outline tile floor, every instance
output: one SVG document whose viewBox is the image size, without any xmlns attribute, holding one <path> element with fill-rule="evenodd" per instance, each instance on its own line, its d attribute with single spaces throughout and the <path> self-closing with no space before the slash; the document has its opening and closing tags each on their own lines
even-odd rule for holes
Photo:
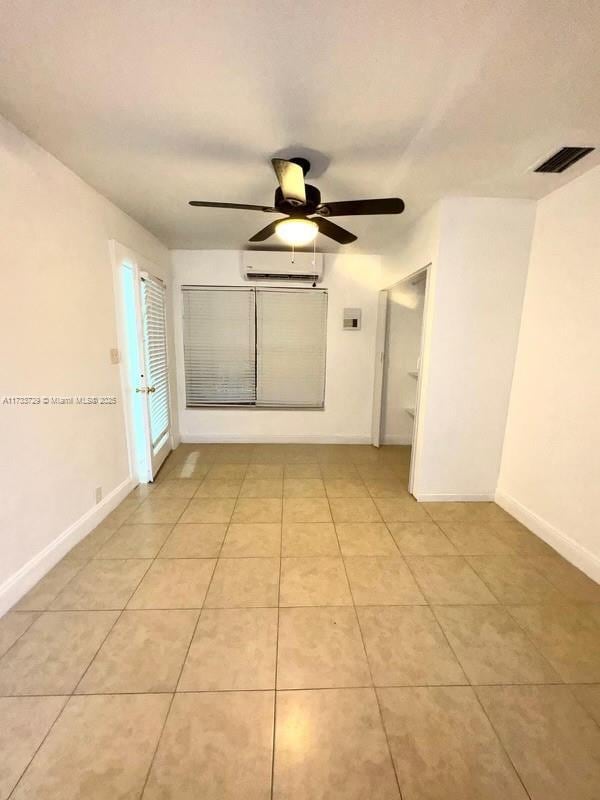
<svg viewBox="0 0 600 800">
<path fill-rule="evenodd" d="M 397 447 L 274 445 L 184 445 L 172 454 L 153 487 L 138 487 L 99 527 L 80 543 L 0 622 L 0 798 L 84 799 L 339 800 L 597 800 L 600 796 L 600 588 L 493 503 L 418 504 L 407 494 L 408 450 Z"/>
</svg>

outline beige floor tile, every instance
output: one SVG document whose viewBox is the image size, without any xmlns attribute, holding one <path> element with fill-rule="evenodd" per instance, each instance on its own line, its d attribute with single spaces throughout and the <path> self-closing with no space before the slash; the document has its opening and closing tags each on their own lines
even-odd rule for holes
<svg viewBox="0 0 600 800">
<path fill-rule="evenodd" d="M 321 479 L 321 470 L 318 464 L 314 463 L 286 463 L 284 469 L 284 474 L 285 480 L 292 479 Z"/>
<path fill-rule="evenodd" d="M 281 523 L 282 515 L 282 500 L 279 498 L 239 498 L 236 503 L 231 522 L 236 523 L 256 523 L 260 522 L 271 523 Z"/>
<path fill-rule="evenodd" d="M 366 486 L 360 478 L 355 480 L 340 478 L 329 478 L 325 480 L 325 487 L 328 497 L 333 498 L 356 498 L 369 496 Z"/>
<path fill-rule="evenodd" d="M 424 507 L 410 496 L 409 497 L 391 498 L 386 498 L 380 497 L 375 499 L 375 503 L 385 523 L 431 521 Z"/>
<path fill-rule="evenodd" d="M 246 479 L 265 479 L 269 480 L 282 479 L 284 474 L 284 465 L 281 463 L 272 464 L 268 463 L 263 464 L 259 463 L 250 463 L 245 476 Z"/>
<path fill-rule="evenodd" d="M 326 497 L 324 482 L 319 478 L 286 478 L 283 485 L 283 496 L 286 498 L 301 498 Z"/>
<path fill-rule="evenodd" d="M 322 477 L 326 480 L 341 479 L 352 480 L 356 480 L 360 478 L 357 468 L 354 464 L 346 463 L 322 463 L 320 469 Z"/>
<path fill-rule="evenodd" d="M 288 523 L 283 525 L 282 546 L 282 556 L 340 556 L 338 541 L 333 523 Z"/>
<path fill-rule="evenodd" d="M 247 463 L 219 463 L 213 465 L 208 472 L 207 477 L 212 480 L 216 479 L 235 480 L 241 481 L 245 478 L 247 470 Z"/>
<path fill-rule="evenodd" d="M 399 556 L 399 551 L 385 524 L 378 522 L 370 523 L 360 522 L 358 523 L 336 523 L 336 530 L 341 550 L 344 556 L 366 555 L 371 556 Z"/>
<path fill-rule="evenodd" d="M 451 650 L 431 610 L 422 606 L 382 606 L 378 607 L 358 607 L 357 611 L 375 686 L 467 684 L 467 679 Z"/>
<path fill-rule="evenodd" d="M 156 497 L 152 495 L 148 499 L 144 500 L 134 513 L 126 519 L 129 524 L 161 523 L 173 523 L 177 522 L 188 505 L 189 501 L 187 498 L 169 497 Z"/>
<path fill-rule="evenodd" d="M 600 603 L 600 585 L 586 575 L 573 565 L 557 556 L 535 557 L 530 559 L 533 566 L 568 599 L 577 603 Z"/>
<path fill-rule="evenodd" d="M 166 479 L 157 485 L 151 496 L 159 498 L 165 497 L 182 498 L 191 499 L 200 486 L 201 481 L 198 479 Z"/>
<path fill-rule="evenodd" d="M 344 558 L 347 573 L 353 598 L 356 605 L 401 605 L 426 604 L 425 600 L 404 560 L 397 553 L 395 557 L 383 557 L 353 556 Z"/>
<path fill-rule="evenodd" d="M 393 481 L 397 480 L 401 477 L 397 469 L 384 464 L 370 463 L 356 465 L 356 469 L 358 473 L 364 481 L 380 480 L 387 481 Z"/>
<path fill-rule="evenodd" d="M 426 502 L 422 504 L 434 521 L 456 522 L 460 521 L 483 522 L 490 522 L 498 519 L 497 507 L 494 503 L 488 502 Z"/>
<path fill-rule="evenodd" d="M 410 522 L 388 523 L 388 527 L 402 555 L 456 555 L 457 551 L 455 547 L 435 523 L 431 522 Z"/>
<path fill-rule="evenodd" d="M 109 560 L 95 560 L 86 565 L 57 596 L 50 606 L 51 610 L 107 610 L 124 608 L 148 569 L 152 561 L 148 559 L 111 559 Z"/>
<path fill-rule="evenodd" d="M 63 559 L 61 563 L 67 565 L 83 565 L 89 562 L 99 551 L 106 542 L 114 535 L 118 528 L 113 526 L 104 527 L 102 524 L 97 527 L 69 551 Z"/>
<path fill-rule="evenodd" d="M 165 474 L 165 480 L 178 480 L 182 479 L 199 480 L 203 479 L 207 474 L 211 467 L 211 463 L 193 463 L 187 464 L 177 465 L 168 470 Z"/>
<path fill-rule="evenodd" d="M 545 580 L 528 560 L 522 556 L 513 556 L 491 555 L 489 556 L 468 556 L 467 560 L 471 566 L 483 580 L 501 603 L 514 604 L 527 604 L 559 602 L 565 599 L 549 582 Z"/>
<path fill-rule="evenodd" d="M 111 512 L 107 516 L 104 521 L 105 522 L 110 525 L 119 526 L 129 519 L 134 512 L 140 507 L 140 500 L 136 498 L 131 498 L 125 500 L 121 503 Z"/>
<path fill-rule="evenodd" d="M 74 577 L 82 568 L 81 564 L 68 561 L 61 561 L 54 567 L 14 606 L 12 610 L 25 611 L 46 610 L 59 593 Z"/>
<path fill-rule="evenodd" d="M 479 687 L 477 692 L 494 726 L 533 800 L 563 800 L 570 798 L 581 800 L 597 800 L 600 783 L 600 729 L 580 706 L 567 687 L 551 686 Z"/>
<path fill-rule="evenodd" d="M 375 498 L 410 498 L 404 481 L 400 477 L 393 479 L 380 479 L 370 478 L 365 481 L 369 494 Z"/>
<path fill-rule="evenodd" d="M 44 612 L 0 660 L 0 695 L 23 695 L 66 694 L 72 691 L 118 617 L 118 611 L 98 611 L 94 612 Z"/>
<path fill-rule="evenodd" d="M 0 760 L 0 799 L 6 800 L 65 704 L 67 697 L 13 697 L 0 699 Z"/>
<path fill-rule="evenodd" d="M 282 559 L 281 568 L 281 577 L 280 606 L 323 606 L 352 605 L 352 600 L 342 559 L 331 557 L 300 557 Z"/>
<path fill-rule="evenodd" d="M 201 608 L 217 562 L 213 559 L 157 559 L 152 565 L 129 602 L 128 608 L 137 609 L 170 609 Z"/>
<path fill-rule="evenodd" d="M 278 597 L 279 571 L 279 558 L 232 558 L 230 559 L 219 559 L 205 603 L 206 608 L 268 607 L 277 605 Z"/>
<path fill-rule="evenodd" d="M 140 795 L 170 702 L 169 695 L 113 695 L 71 698 L 40 749 L 14 793 L 13 797 L 22 800 L 33 798 L 48 800 L 64 800 L 68 798 L 93 798 L 97 800 L 112 800 L 116 798 L 136 798 Z"/>
<path fill-rule="evenodd" d="M 224 558 L 239 557 L 260 557 L 279 556 L 281 551 L 281 523 L 233 523 L 229 526 L 220 556 Z"/>
<path fill-rule="evenodd" d="M 20 638 L 40 614 L 36 612 L 26 612 L 10 611 L 0 618 L 0 657 Z"/>
<path fill-rule="evenodd" d="M 441 606 L 434 609 L 436 616 L 464 670 L 472 683 L 482 684 L 560 683 L 561 679 L 552 667 L 505 609 L 499 606 Z"/>
<path fill-rule="evenodd" d="M 572 686 L 572 691 L 580 704 L 596 722 L 600 727 L 600 685 L 586 685 Z"/>
<path fill-rule="evenodd" d="M 354 608 L 346 607 L 314 607 L 310 608 L 282 608 L 280 612 L 278 648 L 277 689 L 329 688 L 371 685 L 371 677 Z"/>
<path fill-rule="evenodd" d="M 160 524 L 125 524 L 121 526 L 95 556 L 100 559 L 120 559 L 137 558 L 146 559 L 155 557 L 168 537 L 173 527 L 172 523 Z"/>
<path fill-rule="evenodd" d="M 227 609 L 203 609 L 183 670 L 177 691 L 246 690 L 275 689 L 275 670 L 277 639 L 278 613 L 276 608 L 231 608 Z"/>
<path fill-rule="evenodd" d="M 206 692 L 198 694 L 176 694 L 150 774 L 143 800 L 241 800 L 269 800 L 271 783 L 274 692 Z"/>
<path fill-rule="evenodd" d="M 218 556 L 227 530 L 227 523 L 178 523 L 175 527 L 159 553 L 159 558 L 209 558 Z"/>
<path fill-rule="evenodd" d="M 281 800 L 401 800 L 398 790 L 375 695 L 371 688 L 356 689 L 337 689 L 279 692 L 277 700 L 273 799 Z"/>
<path fill-rule="evenodd" d="M 326 498 L 285 498 L 283 502 L 283 523 L 331 522 L 332 520 L 329 503 Z"/>
<path fill-rule="evenodd" d="M 420 588 L 429 602 L 435 604 L 465 604 L 469 605 L 495 603 L 497 600 L 463 557 L 441 556 L 406 556 L 406 560 L 417 581 Z"/>
<path fill-rule="evenodd" d="M 511 555 L 515 552 L 511 546 L 497 535 L 494 528 L 488 523 L 468 522 L 458 522 L 454 523 L 441 521 L 440 526 L 442 530 L 454 545 L 459 553 L 463 555 Z"/>
<path fill-rule="evenodd" d="M 509 611 L 564 680 L 571 683 L 586 682 L 600 682 L 600 628 L 584 607 L 564 605 L 540 605 L 536 606 L 510 606 Z"/>
<path fill-rule="evenodd" d="M 126 611 L 120 617 L 88 669 L 75 691 L 79 694 L 143 693 L 169 692 L 175 690 L 183 663 L 195 628 L 199 612 L 194 610 L 144 611 Z"/>
<path fill-rule="evenodd" d="M 208 479 L 204 480 L 195 493 L 195 498 L 237 498 L 239 494 L 242 484 L 242 480 L 228 479 L 218 479 Z"/>
<path fill-rule="evenodd" d="M 231 518 L 236 501 L 234 498 L 194 498 L 189 503 L 188 507 L 179 520 L 180 523 L 228 523 Z"/>
<path fill-rule="evenodd" d="M 493 523 L 493 529 L 499 538 L 507 544 L 517 554 L 532 556 L 557 556 L 556 552 L 542 540 L 523 526 L 515 522 L 513 523 Z"/>
<path fill-rule="evenodd" d="M 283 493 L 283 481 L 281 478 L 275 479 L 252 479 L 246 478 L 241 486 L 240 497 L 245 498 L 274 498 L 281 497 Z"/>
<path fill-rule="evenodd" d="M 382 522 L 381 517 L 373 500 L 367 497 L 363 498 L 330 498 L 329 501 L 334 522 L 339 523 L 374 522 Z"/>
<path fill-rule="evenodd" d="M 390 746 L 403 795 L 408 800 L 527 800 L 527 795 L 471 688 L 467 687 L 433 687 L 429 688 L 390 688 L 377 690 Z"/>
</svg>

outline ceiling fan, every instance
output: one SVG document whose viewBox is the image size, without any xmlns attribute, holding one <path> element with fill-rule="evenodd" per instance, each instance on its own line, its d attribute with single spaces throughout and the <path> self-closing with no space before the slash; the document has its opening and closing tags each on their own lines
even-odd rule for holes
<svg viewBox="0 0 600 800">
<path fill-rule="evenodd" d="M 252 236 L 249 242 L 262 242 L 276 234 L 289 245 L 298 246 L 309 244 L 320 233 L 341 244 L 348 244 L 358 239 L 355 235 L 329 220 L 333 216 L 351 216 L 389 214 L 400 214 L 404 209 L 406 204 L 399 198 L 370 199 L 327 203 L 322 203 L 320 191 L 314 186 L 305 183 L 304 178 L 310 168 L 310 162 L 304 158 L 293 158 L 289 160 L 275 158 L 271 161 L 279 183 L 275 192 L 274 205 L 269 206 L 201 201 L 190 201 L 190 206 L 254 210 L 270 213 L 278 213 L 286 215 L 284 219 L 275 220 Z"/>
</svg>

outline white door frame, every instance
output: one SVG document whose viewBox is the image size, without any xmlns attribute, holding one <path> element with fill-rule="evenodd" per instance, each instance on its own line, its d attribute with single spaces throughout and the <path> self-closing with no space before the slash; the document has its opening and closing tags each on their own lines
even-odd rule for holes
<svg viewBox="0 0 600 800">
<path fill-rule="evenodd" d="M 372 412 L 371 444 L 376 447 L 380 447 L 381 441 L 381 428 L 383 408 L 383 399 L 384 377 L 387 341 L 387 320 L 389 296 L 388 290 L 380 290 L 378 297 L 378 305 L 376 329 L 375 352 L 374 381 Z"/>
<path fill-rule="evenodd" d="M 432 294 L 431 290 L 432 261 L 383 289 L 388 297 L 391 290 L 406 283 L 422 279 L 426 280 L 421 332 L 419 373 L 417 377 L 417 386 L 411 450 L 411 457 L 408 487 L 408 491 L 414 495 L 414 489 L 419 467 L 421 451 L 423 419 L 422 407 L 427 385 L 428 355 L 428 346 L 431 316 L 431 302 Z M 386 334 L 384 342 L 383 362 L 389 370 L 388 347 L 388 338 Z M 379 402 L 383 403 L 383 393 Z M 372 415 L 375 419 L 375 408 Z"/>
<path fill-rule="evenodd" d="M 109 247 L 112 265 L 117 327 L 117 337 L 120 356 L 119 364 L 120 368 L 121 392 L 127 443 L 130 477 L 141 483 L 147 483 L 153 480 L 152 453 L 152 446 L 145 435 L 143 445 L 136 433 L 136 423 L 134 411 L 135 393 L 136 386 L 132 384 L 129 354 L 129 345 L 122 280 L 122 268 L 127 267 L 132 270 L 136 289 L 135 293 L 138 359 L 143 365 L 144 361 L 143 347 L 139 345 L 143 338 L 139 285 L 141 273 L 159 276 L 160 271 L 151 261 L 115 240 L 110 240 Z M 140 395 L 139 402 L 145 421 L 145 430 L 149 433 L 148 407 L 145 396 Z M 169 402 L 171 421 L 173 404 L 172 389 L 169 380 Z M 173 449 L 173 433 L 170 429 L 169 449 Z M 169 334 L 167 325 L 166 331 L 167 351 L 169 352 Z"/>
</svg>

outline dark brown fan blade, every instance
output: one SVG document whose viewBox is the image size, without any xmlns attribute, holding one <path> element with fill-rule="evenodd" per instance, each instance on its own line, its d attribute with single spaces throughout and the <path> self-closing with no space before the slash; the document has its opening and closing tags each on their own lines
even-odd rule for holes
<svg viewBox="0 0 600 800">
<path fill-rule="evenodd" d="M 331 238 L 341 244 L 347 244 L 356 241 L 357 237 L 353 234 L 332 222 L 323 218 L 312 218 L 318 225 L 320 233 Z"/>
<path fill-rule="evenodd" d="M 275 234 L 276 226 L 280 220 L 276 220 L 268 225 L 264 228 L 259 231 L 248 240 L 251 242 L 260 242 L 264 241 L 270 237 Z"/>
<path fill-rule="evenodd" d="M 341 202 L 323 203 L 317 208 L 316 213 L 323 216 L 360 215 L 395 214 L 402 213 L 405 207 L 404 202 L 399 198 L 386 198 L 384 199 L 371 199 Z"/>
<path fill-rule="evenodd" d="M 282 159 L 274 158 L 272 164 L 281 188 L 284 199 L 299 205 L 306 205 L 306 195 L 304 177 L 304 171 L 301 165 L 293 162 Z"/>
<path fill-rule="evenodd" d="M 224 208 L 230 209 L 253 210 L 268 212 L 276 212 L 276 208 L 256 205 L 245 204 L 227 203 L 204 201 L 189 201 L 189 205 L 197 207 Z"/>
</svg>

